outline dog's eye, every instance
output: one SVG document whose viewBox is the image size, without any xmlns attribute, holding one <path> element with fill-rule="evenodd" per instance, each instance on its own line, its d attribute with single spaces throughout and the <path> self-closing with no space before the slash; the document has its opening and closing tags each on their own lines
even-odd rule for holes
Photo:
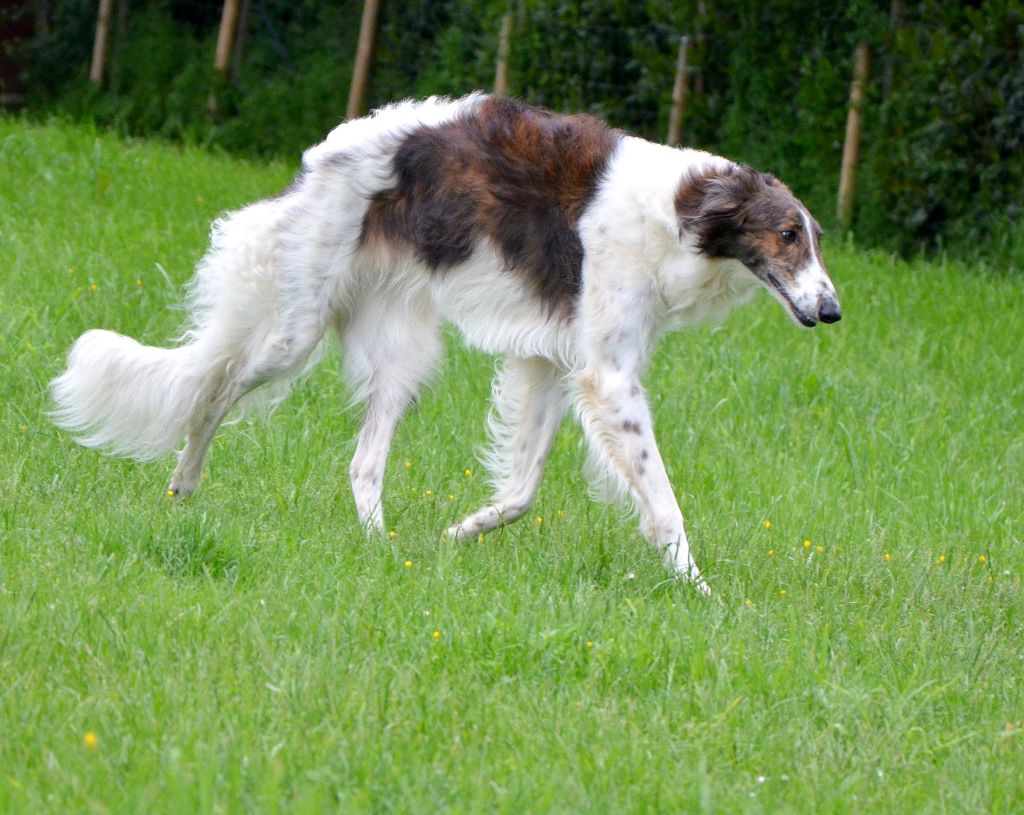
<svg viewBox="0 0 1024 815">
<path fill-rule="evenodd" d="M 792 243 L 796 240 L 797 236 L 795 230 L 786 229 L 778 232 L 780 239 L 785 243 Z"/>
</svg>

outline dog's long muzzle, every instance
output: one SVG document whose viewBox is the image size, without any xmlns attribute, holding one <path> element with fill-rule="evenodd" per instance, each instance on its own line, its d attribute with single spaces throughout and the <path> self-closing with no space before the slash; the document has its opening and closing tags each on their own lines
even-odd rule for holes
<svg viewBox="0 0 1024 815">
<path fill-rule="evenodd" d="M 794 288 L 787 287 L 772 272 L 766 275 L 770 290 L 787 309 L 795 321 L 807 328 L 814 327 L 819 322 L 830 324 L 841 320 L 841 309 L 832 284 L 822 270 L 803 277 Z"/>
</svg>

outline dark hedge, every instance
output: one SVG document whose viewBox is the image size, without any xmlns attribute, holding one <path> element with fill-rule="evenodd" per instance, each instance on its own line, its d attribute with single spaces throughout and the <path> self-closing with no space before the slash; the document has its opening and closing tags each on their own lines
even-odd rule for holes
<svg viewBox="0 0 1024 815">
<path fill-rule="evenodd" d="M 368 105 L 433 93 L 458 94 L 492 85 L 499 18 L 510 9 L 515 16 L 510 81 L 513 94 L 559 111 L 589 110 L 641 136 L 664 139 L 679 35 L 691 34 L 691 97 L 684 128 L 684 141 L 772 171 L 787 181 L 827 224 L 833 219 L 853 52 L 859 41 L 870 45 L 872 62 L 853 230 L 859 240 L 908 251 L 949 247 L 975 254 L 980 246 L 1001 262 L 1024 266 L 1024 236 L 1019 225 L 1024 194 L 1024 13 L 1019 0 L 988 0 L 968 3 L 823 0 L 816 2 L 578 0 L 574 2 L 486 0 L 383 0 Z M 129 15 L 118 17 L 107 85 L 97 92 L 86 82 L 96 4 L 82 0 L 49 0 L 49 29 L 21 48 L 20 57 L 30 68 L 30 109 L 93 119 L 127 133 L 193 141 L 248 155 L 293 157 L 337 123 L 344 111 L 362 4 L 351 0 L 329 3 L 252 0 L 244 56 L 235 82 L 216 88 L 211 69 L 220 0 L 132 0 Z M 205 105 L 212 88 L 218 93 L 219 114 L 212 120 Z"/>
</svg>

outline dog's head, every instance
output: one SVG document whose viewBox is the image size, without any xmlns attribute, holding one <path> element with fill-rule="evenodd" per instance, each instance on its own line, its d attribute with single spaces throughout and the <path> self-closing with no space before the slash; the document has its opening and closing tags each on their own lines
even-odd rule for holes
<svg viewBox="0 0 1024 815">
<path fill-rule="evenodd" d="M 823 264 L 820 246 L 821 229 L 807 210 L 785 185 L 769 174 L 760 173 L 744 165 L 729 165 L 683 176 L 678 188 L 675 202 L 681 230 L 693 234 L 702 253 L 713 258 L 734 258 L 748 268 L 800 325 L 811 328 L 819 322 L 834 323 L 842 317 L 835 290 Z"/>
</svg>

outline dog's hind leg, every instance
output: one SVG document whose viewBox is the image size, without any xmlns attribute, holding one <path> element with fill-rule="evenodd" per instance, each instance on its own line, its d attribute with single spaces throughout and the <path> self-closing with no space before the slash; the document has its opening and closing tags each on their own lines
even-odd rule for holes
<svg viewBox="0 0 1024 815">
<path fill-rule="evenodd" d="M 357 399 L 365 404 L 363 422 L 350 468 L 351 487 L 360 521 L 368 531 L 383 530 L 382 491 L 388 453 L 394 431 L 403 414 L 433 370 L 442 350 L 437 310 L 426 294 L 400 300 L 382 297 L 362 302 L 343 330 L 345 369 Z"/>
<path fill-rule="evenodd" d="M 179 496 L 186 496 L 194 492 L 201 478 L 202 464 L 215 433 L 229 411 L 246 394 L 264 385 L 272 385 L 275 381 L 293 378 L 302 368 L 324 334 L 323 328 L 307 328 L 284 330 L 267 339 L 257 350 L 249 352 L 248 360 L 239 354 L 223 363 L 205 404 L 198 406 L 190 424 L 185 446 L 179 454 L 179 460 L 169 487 L 169 492 Z"/>
<path fill-rule="evenodd" d="M 240 397 L 243 391 L 237 382 L 228 381 L 221 386 L 197 419 L 193 421 L 187 436 L 185 447 L 180 451 L 178 461 L 167 492 L 179 497 L 185 497 L 194 492 L 200 481 L 203 460 L 215 433 L 227 413 Z"/>
<path fill-rule="evenodd" d="M 458 539 L 475 536 L 516 520 L 529 510 L 538 489 L 548 455 L 565 409 L 564 372 L 550 361 L 535 358 L 511 358 L 506 361 L 494 385 L 494 408 L 489 419 L 489 429 L 493 444 L 483 461 L 492 474 L 495 491 L 493 502 L 448 529 L 448 534 Z"/>
</svg>

